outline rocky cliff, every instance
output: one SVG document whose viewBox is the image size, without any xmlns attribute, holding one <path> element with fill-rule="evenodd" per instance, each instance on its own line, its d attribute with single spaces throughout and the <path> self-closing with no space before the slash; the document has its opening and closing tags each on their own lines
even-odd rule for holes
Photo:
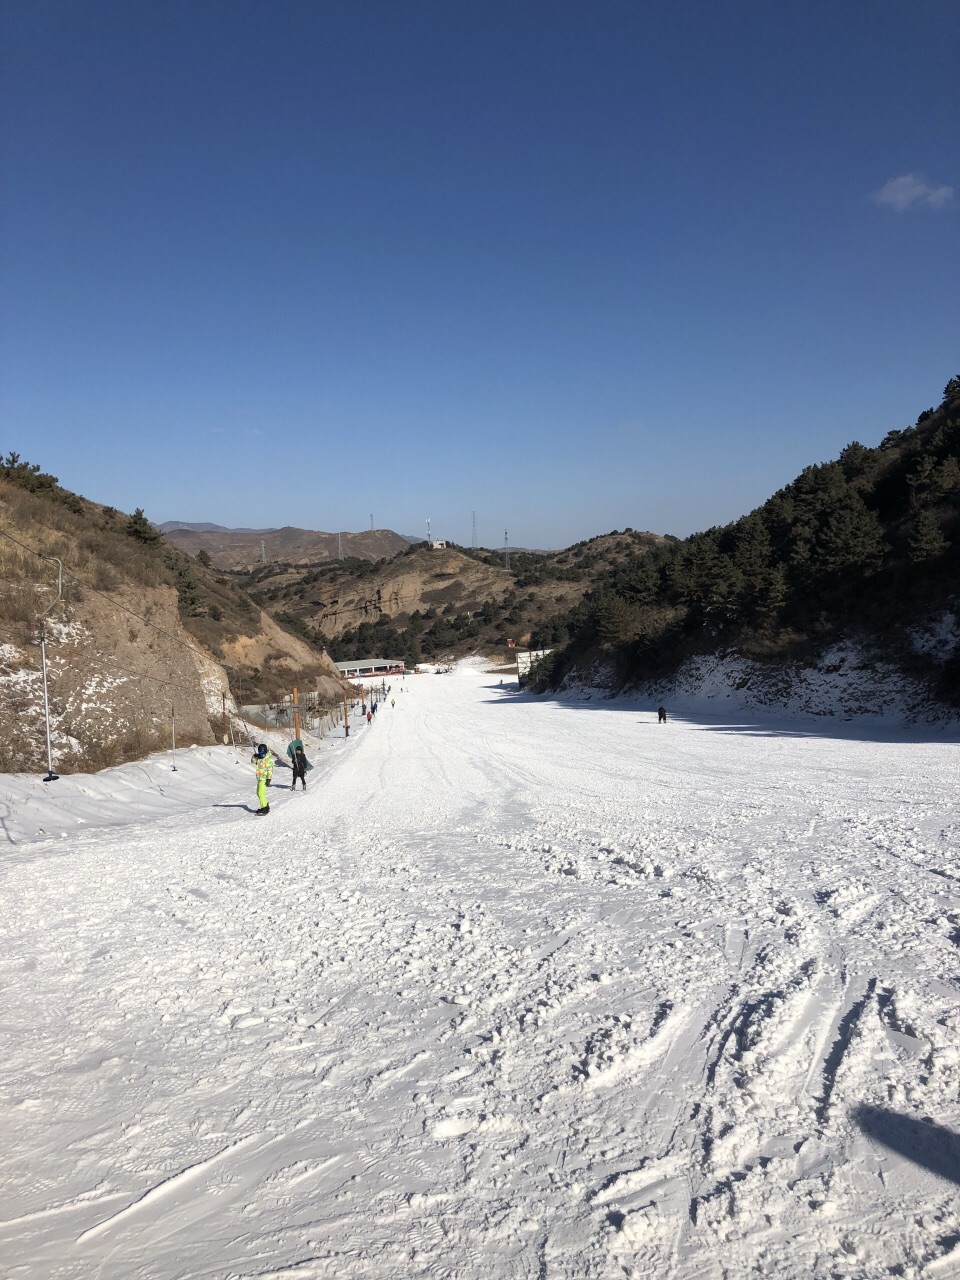
<svg viewBox="0 0 960 1280">
<path fill-rule="evenodd" d="M 57 771 L 91 770 L 170 746 L 175 723 L 178 744 L 213 742 L 222 734 L 226 709 L 228 733 L 235 694 L 247 702 L 274 700 L 294 685 L 320 691 L 323 701 L 336 701 L 343 684 L 328 657 L 286 630 L 234 586 L 166 545 L 147 522 L 68 494 L 53 483 L 30 488 L 30 471 L 0 478 L 0 771 L 46 768 L 39 617 L 52 604 L 45 626 L 54 763 Z M 55 559 L 63 564 L 62 598 L 55 604 L 59 571 Z"/>
</svg>

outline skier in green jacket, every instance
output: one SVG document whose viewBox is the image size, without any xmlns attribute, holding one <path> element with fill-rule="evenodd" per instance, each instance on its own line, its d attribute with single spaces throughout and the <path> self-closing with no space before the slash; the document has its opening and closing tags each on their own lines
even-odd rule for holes
<svg viewBox="0 0 960 1280">
<path fill-rule="evenodd" d="M 272 779 L 273 769 L 273 760 L 266 745 L 260 743 L 256 752 L 251 758 L 256 767 L 257 795 L 260 807 L 256 812 L 260 815 L 266 815 L 269 811 L 269 803 L 267 797 L 267 787 Z"/>
</svg>

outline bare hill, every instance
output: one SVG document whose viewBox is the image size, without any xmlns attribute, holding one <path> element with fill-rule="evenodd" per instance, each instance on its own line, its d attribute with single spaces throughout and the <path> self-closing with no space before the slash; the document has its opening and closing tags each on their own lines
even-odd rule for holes
<svg viewBox="0 0 960 1280">
<path fill-rule="evenodd" d="M 263 561 L 304 566 L 339 560 L 338 534 L 298 528 L 290 526 L 261 532 L 255 531 L 180 526 L 166 530 L 167 542 L 193 557 L 205 551 L 214 567 L 224 570 L 251 570 Z M 371 530 L 339 535 L 345 557 L 371 561 L 396 554 L 411 545 L 406 538 L 390 530 Z"/>
<path fill-rule="evenodd" d="M 232 528 L 209 522 L 194 523 L 174 520 L 164 522 L 156 526 L 162 534 L 166 534 L 179 529 L 200 532 L 215 532 L 249 534 L 263 534 L 274 531 L 272 527 L 268 528 Z"/>
<path fill-rule="evenodd" d="M 456 548 L 435 549 L 421 543 L 396 556 L 373 563 L 354 561 L 318 566 L 306 573 L 294 564 L 262 565 L 251 576 L 249 586 L 257 599 L 308 634 L 320 634 L 333 657 L 398 656 L 412 662 L 437 655 L 449 656 L 506 646 L 510 639 L 521 645 L 535 642 L 545 622 L 559 612 L 570 614 L 592 588 L 598 574 L 664 540 L 656 535 L 629 530 L 602 536 L 557 553 L 511 553 L 508 568 L 502 552 Z"/>
<path fill-rule="evenodd" d="M 222 729 L 223 694 L 242 690 L 243 701 L 271 701 L 294 684 L 320 691 L 324 700 L 335 701 L 343 685 L 329 657 L 277 622 L 234 583 L 188 559 L 165 542 L 139 512 L 133 518 L 71 494 L 11 455 L 0 467 L 0 718 L 6 730 L 0 743 L 0 770 L 39 768 L 46 759 L 37 618 L 56 597 L 57 567 L 46 556 L 63 561 L 64 592 L 47 623 L 49 682 L 56 766 L 61 771 L 90 770 L 169 746 L 172 711 L 176 714 L 178 742 L 212 742 Z"/>
</svg>

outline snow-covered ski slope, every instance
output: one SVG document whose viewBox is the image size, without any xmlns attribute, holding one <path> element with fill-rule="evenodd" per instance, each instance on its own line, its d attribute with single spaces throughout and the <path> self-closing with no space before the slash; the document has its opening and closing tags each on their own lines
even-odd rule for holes
<svg viewBox="0 0 960 1280">
<path fill-rule="evenodd" d="M 653 709 L 521 698 L 475 667 L 413 679 L 347 742 L 319 757 L 305 796 L 274 788 L 269 818 L 253 818 L 252 768 L 230 797 L 161 818 L 4 848 L 3 879 L 0 1275 L 63 1280 L 388 1278 L 801 1277 L 960 1276 L 960 832 L 956 804 L 960 746 L 893 732 L 674 721 L 658 727 Z"/>
</svg>

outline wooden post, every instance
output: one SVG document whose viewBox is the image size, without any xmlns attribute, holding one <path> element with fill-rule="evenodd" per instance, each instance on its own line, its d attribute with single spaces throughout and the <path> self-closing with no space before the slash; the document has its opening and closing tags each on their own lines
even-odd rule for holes
<svg viewBox="0 0 960 1280">
<path fill-rule="evenodd" d="M 345 737 L 348 738 L 350 729 L 349 720 L 349 713 L 347 699 L 346 689 L 343 689 L 343 696 L 344 719 L 345 731 Z"/>
<path fill-rule="evenodd" d="M 224 745 L 228 744 L 227 723 L 226 700 L 226 694 L 225 690 L 222 694 L 222 736 Z"/>
<path fill-rule="evenodd" d="M 294 737 L 299 739 L 301 735 L 298 696 L 298 690 L 296 686 L 293 689 L 293 705 L 294 727 Z"/>
</svg>

